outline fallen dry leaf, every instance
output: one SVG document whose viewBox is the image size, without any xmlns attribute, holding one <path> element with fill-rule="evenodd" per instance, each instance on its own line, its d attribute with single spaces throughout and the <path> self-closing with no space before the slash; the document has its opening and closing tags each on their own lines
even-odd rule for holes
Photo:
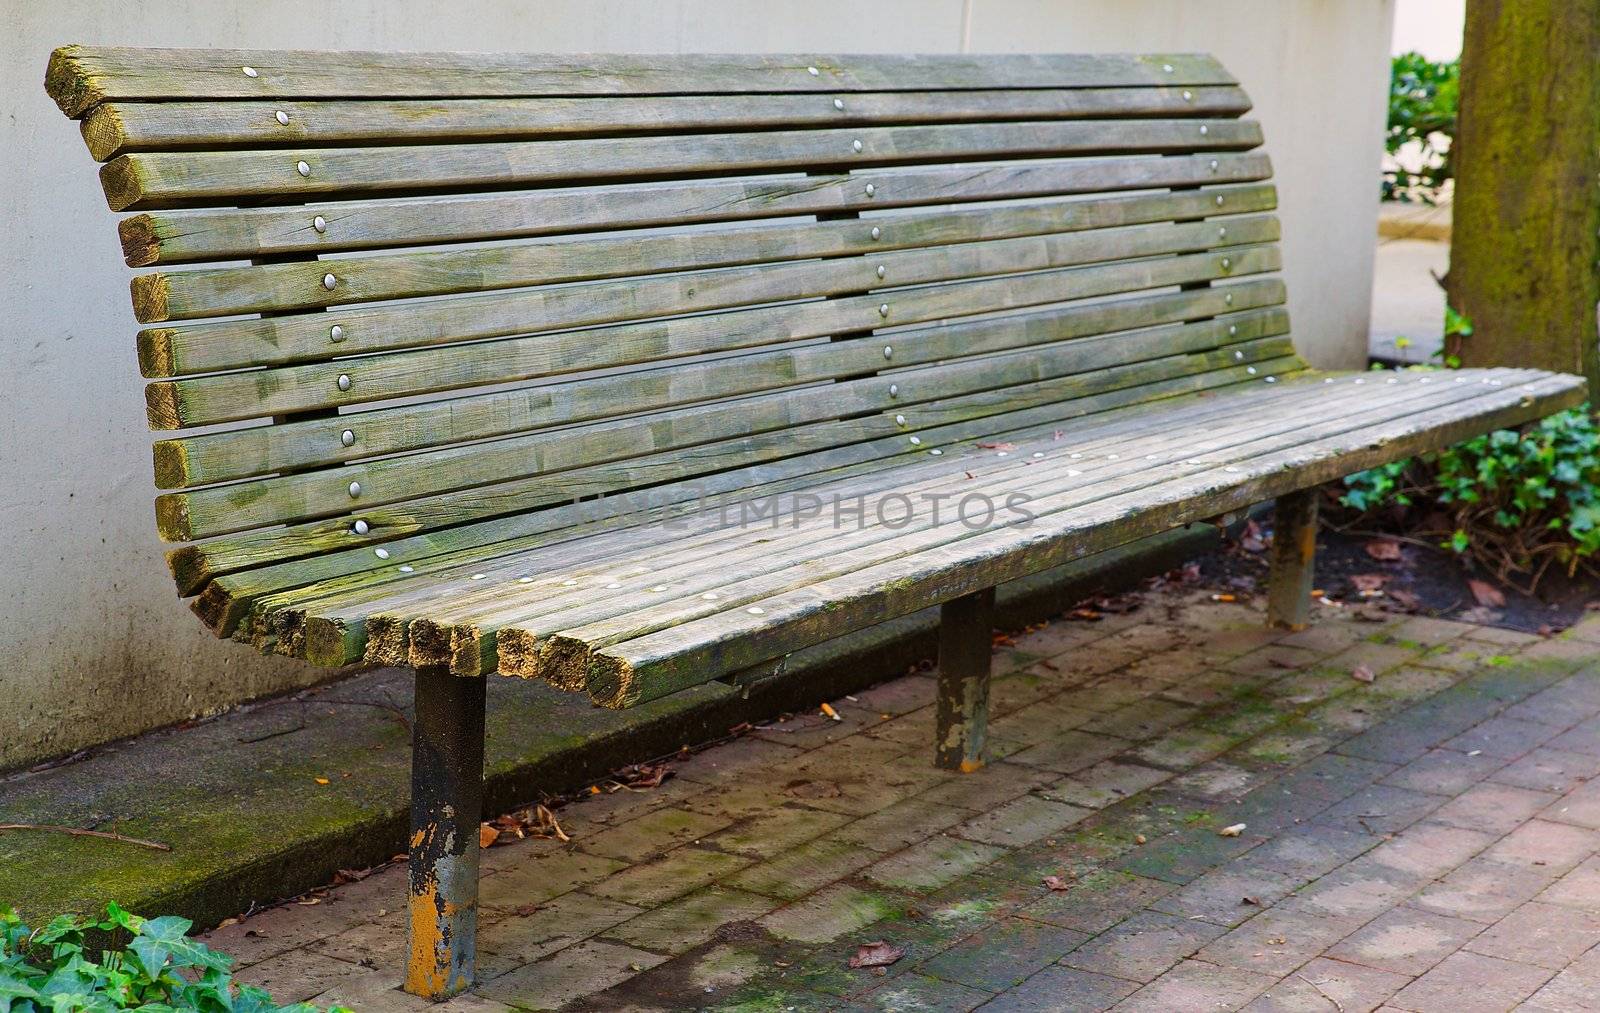
<svg viewBox="0 0 1600 1013">
<path fill-rule="evenodd" d="M 1069 880 L 1060 876 L 1053 875 L 1044 877 L 1043 884 L 1053 891 L 1066 891 L 1070 889 L 1072 885 Z"/>
<path fill-rule="evenodd" d="M 1505 608 L 1506 602 L 1504 595 L 1499 589 L 1488 583 L 1477 579 L 1469 579 L 1467 583 L 1475 601 L 1481 606 L 1494 609 Z"/>
<path fill-rule="evenodd" d="M 1015 449 L 1015 445 L 1008 442 L 978 442 L 977 447 L 984 449 L 990 449 L 1004 451 L 1009 451 Z"/>
<path fill-rule="evenodd" d="M 1217 835 L 1227 837 L 1239 837 L 1248 825 L 1244 823 L 1238 823 L 1219 829 Z"/>
<path fill-rule="evenodd" d="M 1365 550 L 1371 558 L 1381 561 L 1398 561 L 1402 559 L 1402 553 L 1400 543 L 1392 539 L 1383 538 L 1369 540 L 1365 544 Z"/>
<path fill-rule="evenodd" d="M 786 792 L 793 797 L 808 799 L 831 798 L 841 797 L 842 791 L 840 786 L 834 781 L 800 781 L 792 783 L 786 787 Z"/>
<path fill-rule="evenodd" d="M 1142 834 L 1136 834 L 1134 840 L 1136 844 L 1141 845 L 1147 843 L 1147 838 Z"/>
<path fill-rule="evenodd" d="M 487 847 L 503 841 L 507 843 L 529 837 L 555 839 L 565 843 L 571 841 L 551 811 L 543 804 L 535 804 L 483 823 L 480 828 L 480 846 Z"/>
<path fill-rule="evenodd" d="M 488 823 L 484 823 L 480 825 L 480 848 L 486 848 L 490 847 L 498 841 L 500 832 L 497 828 Z"/>
<path fill-rule="evenodd" d="M 1385 583 L 1390 579 L 1390 575 L 1381 573 L 1364 573 L 1351 575 L 1349 579 L 1354 587 L 1360 592 L 1371 592 L 1383 590 Z"/>
<path fill-rule="evenodd" d="M 886 967 L 899 961 L 905 954 L 904 949 L 883 941 L 875 941 L 860 945 L 856 953 L 849 960 L 849 966 L 853 969 Z"/>
<path fill-rule="evenodd" d="M 1249 895 L 1244 895 L 1241 899 L 1241 904 L 1253 906 L 1263 906 L 1260 899 Z"/>
<path fill-rule="evenodd" d="M 1412 611 L 1420 610 L 1421 602 L 1417 595 L 1409 591 L 1394 589 L 1390 589 L 1386 592 L 1388 597 L 1405 609 Z"/>
<path fill-rule="evenodd" d="M 1352 678 L 1363 683 L 1371 683 L 1375 681 L 1375 674 L 1371 668 L 1364 664 L 1356 666 L 1351 673 Z"/>
</svg>

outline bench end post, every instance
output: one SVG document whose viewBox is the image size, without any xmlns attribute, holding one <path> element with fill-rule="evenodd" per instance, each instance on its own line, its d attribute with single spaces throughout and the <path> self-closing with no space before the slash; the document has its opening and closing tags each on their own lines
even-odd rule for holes
<svg viewBox="0 0 1600 1013">
<path fill-rule="evenodd" d="M 943 603 L 940 613 L 935 765 L 943 769 L 970 772 L 983 766 L 986 741 L 995 590 L 991 587 Z"/>
<path fill-rule="evenodd" d="M 409 943 L 405 991 L 438 1001 L 459 994 L 474 982 L 484 744 L 485 680 L 457 677 L 444 668 L 430 667 L 416 670 L 412 773 L 412 827 L 409 850 Z"/>
<path fill-rule="evenodd" d="M 1268 622 L 1271 627 L 1290 630 L 1302 630 L 1309 624 L 1318 512 L 1318 489 L 1309 489 L 1279 496 L 1274 506 L 1274 535 L 1271 550 L 1268 597 Z"/>
</svg>

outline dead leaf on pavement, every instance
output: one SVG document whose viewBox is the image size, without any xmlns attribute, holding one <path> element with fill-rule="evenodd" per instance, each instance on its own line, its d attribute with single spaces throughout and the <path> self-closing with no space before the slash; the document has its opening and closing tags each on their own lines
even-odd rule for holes
<svg viewBox="0 0 1600 1013">
<path fill-rule="evenodd" d="M 1371 683 L 1375 681 L 1375 674 L 1369 666 L 1363 664 L 1357 666 L 1352 670 L 1351 675 L 1355 680 L 1364 683 Z"/>
<path fill-rule="evenodd" d="M 1381 561 L 1397 561 L 1402 559 L 1401 545 L 1396 540 L 1386 538 L 1370 539 L 1365 544 L 1365 550 L 1371 558 Z"/>
<path fill-rule="evenodd" d="M 480 825 L 480 848 L 487 848 L 492 846 L 498 841 L 500 834 L 499 829 L 487 822 Z"/>
<path fill-rule="evenodd" d="M 786 793 L 794 797 L 806 799 L 836 798 L 841 796 L 842 790 L 836 782 L 817 780 L 813 781 L 797 781 L 786 786 Z"/>
<path fill-rule="evenodd" d="M 541 804 L 535 804 L 483 823 L 480 829 L 480 847 L 487 847 L 503 842 L 507 843 L 529 837 L 555 839 L 564 843 L 570 841 L 570 837 L 563 831 L 555 817 L 547 807 Z"/>
<path fill-rule="evenodd" d="M 1364 573 L 1351 575 L 1349 580 L 1358 592 L 1370 592 L 1381 591 L 1391 575 L 1382 573 Z"/>
<path fill-rule="evenodd" d="M 1487 608 L 1500 609 L 1505 607 L 1506 601 L 1504 595 L 1499 589 L 1488 583 L 1477 579 L 1469 579 L 1467 583 L 1474 598 L 1478 604 Z"/>
<path fill-rule="evenodd" d="M 1071 889 L 1072 883 L 1066 878 L 1055 875 L 1045 876 L 1042 882 L 1046 886 L 1053 891 L 1065 891 Z"/>
<path fill-rule="evenodd" d="M 1015 449 L 1015 444 L 1007 442 L 978 442 L 977 447 L 984 449 L 991 449 L 1003 451 L 1009 451 Z"/>
<path fill-rule="evenodd" d="M 1387 596 L 1406 610 L 1413 611 L 1420 609 L 1421 602 L 1417 595 L 1409 591 L 1394 589 L 1387 590 Z"/>
<path fill-rule="evenodd" d="M 860 945 L 855 955 L 850 958 L 849 965 L 852 969 L 886 967 L 899 961 L 905 954 L 904 949 L 883 941 L 875 941 Z"/>
</svg>

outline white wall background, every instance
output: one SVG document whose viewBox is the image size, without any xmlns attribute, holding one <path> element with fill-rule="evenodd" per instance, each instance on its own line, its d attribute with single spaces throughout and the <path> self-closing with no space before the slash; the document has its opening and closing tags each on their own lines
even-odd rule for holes
<svg viewBox="0 0 1600 1013">
<path fill-rule="evenodd" d="M 49 50 L 65 43 L 184 46 L 561 51 L 1213 51 L 1239 76 L 1257 104 L 1281 187 L 1285 258 L 1297 344 L 1319 365 L 1359 365 L 1364 355 L 1392 0 L 812 0 L 452 0 L 0 0 L 0 192 L 6 232 L 0 258 L 0 533 L 0 770 L 314 681 L 320 672 L 212 640 L 173 595 L 152 522 L 153 491 L 125 269 L 94 170 L 76 130 L 45 97 L 41 84 Z"/>
</svg>

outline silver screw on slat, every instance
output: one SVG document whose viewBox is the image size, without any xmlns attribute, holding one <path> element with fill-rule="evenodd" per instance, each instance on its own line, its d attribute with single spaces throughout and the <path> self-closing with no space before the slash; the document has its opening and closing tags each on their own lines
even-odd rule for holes
<svg viewBox="0 0 1600 1013">
<path fill-rule="evenodd" d="M 1221 267 L 1226 270 L 1231 268 L 1231 258 L 1225 257 L 1221 259 Z"/>
<path fill-rule="evenodd" d="M 891 398 L 897 398 L 899 389 L 897 384 L 891 384 L 888 391 Z"/>
<path fill-rule="evenodd" d="M 1209 161 L 1208 166 L 1209 170 L 1214 173 L 1219 170 L 1219 160 L 1213 159 Z"/>
<path fill-rule="evenodd" d="M 922 442 L 920 438 L 916 436 L 911 436 L 908 441 L 913 445 L 920 446 Z"/>
<path fill-rule="evenodd" d="M 1173 73 L 1175 68 L 1170 64 L 1163 64 L 1162 68 L 1165 73 Z"/>
<path fill-rule="evenodd" d="M 305 160 L 299 160 L 296 165 L 296 169 L 299 175 L 303 177 L 309 177 L 311 174 L 311 168 Z"/>
<path fill-rule="evenodd" d="M 374 555 L 381 559 L 385 559 L 389 558 L 390 554 L 388 550 L 381 547 L 374 549 Z"/>
<path fill-rule="evenodd" d="M 1193 96 L 1192 92 L 1188 90 L 1185 90 L 1182 92 L 1182 96 L 1185 101 L 1193 101 Z"/>
<path fill-rule="evenodd" d="M 892 346 L 885 345 L 883 349 L 883 355 L 885 359 L 891 359 L 893 352 Z"/>
<path fill-rule="evenodd" d="M 895 417 L 895 421 L 897 425 L 904 426 L 906 422 L 905 416 L 901 414 L 897 414 Z"/>
<path fill-rule="evenodd" d="M 1227 234 L 1227 230 L 1225 226 L 1219 226 L 1218 231 L 1218 238 L 1226 238 Z"/>
<path fill-rule="evenodd" d="M 818 76 L 819 72 L 818 68 L 814 66 L 808 66 L 807 69 L 808 74 L 812 76 Z"/>
<path fill-rule="evenodd" d="M 1227 305 L 1232 305 L 1234 302 L 1234 295 L 1231 293 L 1225 293 L 1224 300 Z"/>
<path fill-rule="evenodd" d="M 874 184 L 868 183 L 865 187 L 866 196 L 870 198 L 875 196 L 876 188 Z"/>
<path fill-rule="evenodd" d="M 340 436 L 341 444 L 346 447 L 352 446 L 356 439 L 353 430 L 347 429 L 342 431 Z"/>
<path fill-rule="evenodd" d="M 250 78 L 254 78 L 258 77 L 258 73 L 255 68 L 248 66 L 243 66 L 241 69 L 243 74 Z"/>
<path fill-rule="evenodd" d="M 316 215 L 313 220 L 313 227 L 316 232 L 321 233 L 326 233 L 327 221 L 322 215 Z"/>
<path fill-rule="evenodd" d="M 322 284 L 325 289 L 330 291 L 336 288 L 337 280 L 334 274 L 330 273 L 326 273 L 323 277 Z"/>
<path fill-rule="evenodd" d="M 888 317 L 890 309 L 889 304 L 884 303 L 879 306 L 878 311 L 881 317 Z"/>
<path fill-rule="evenodd" d="M 1219 207 L 1224 205 L 1224 196 L 1219 194 L 1215 199 L 1215 205 Z"/>
<path fill-rule="evenodd" d="M 1237 326 L 1229 324 L 1228 333 L 1231 337 L 1237 334 Z"/>
<path fill-rule="evenodd" d="M 879 240 L 881 237 L 881 229 L 875 226 L 870 230 L 870 235 L 873 240 Z"/>
<path fill-rule="evenodd" d="M 351 498 L 358 498 L 361 494 L 362 489 L 359 482 L 352 481 L 348 487 L 348 493 Z"/>
<path fill-rule="evenodd" d="M 348 374 L 340 374 L 337 379 L 337 386 L 340 391 L 349 391 L 351 384 L 351 380 Z"/>
<path fill-rule="evenodd" d="M 283 110 L 279 110 L 275 112 L 275 118 L 278 123 L 285 126 L 289 124 L 289 116 L 287 112 Z"/>
<path fill-rule="evenodd" d="M 836 110 L 844 111 L 845 105 L 842 99 L 836 98 L 833 101 L 833 105 Z"/>
<path fill-rule="evenodd" d="M 1202 124 L 1199 128 L 1199 133 L 1204 136 L 1209 134 L 1209 126 Z"/>
<path fill-rule="evenodd" d="M 879 279 L 883 279 L 886 275 L 886 268 L 883 264 L 876 267 L 876 274 Z"/>
<path fill-rule="evenodd" d="M 353 523 L 352 529 L 355 534 L 362 535 L 369 533 L 370 528 L 368 522 L 364 520 L 358 520 Z"/>
<path fill-rule="evenodd" d="M 859 153 L 863 150 L 863 143 L 858 139 L 852 141 L 851 147 L 854 152 Z"/>
<path fill-rule="evenodd" d="M 344 329 L 342 325 L 334 324 L 330 329 L 330 340 L 333 342 L 342 342 L 344 339 Z"/>
</svg>

